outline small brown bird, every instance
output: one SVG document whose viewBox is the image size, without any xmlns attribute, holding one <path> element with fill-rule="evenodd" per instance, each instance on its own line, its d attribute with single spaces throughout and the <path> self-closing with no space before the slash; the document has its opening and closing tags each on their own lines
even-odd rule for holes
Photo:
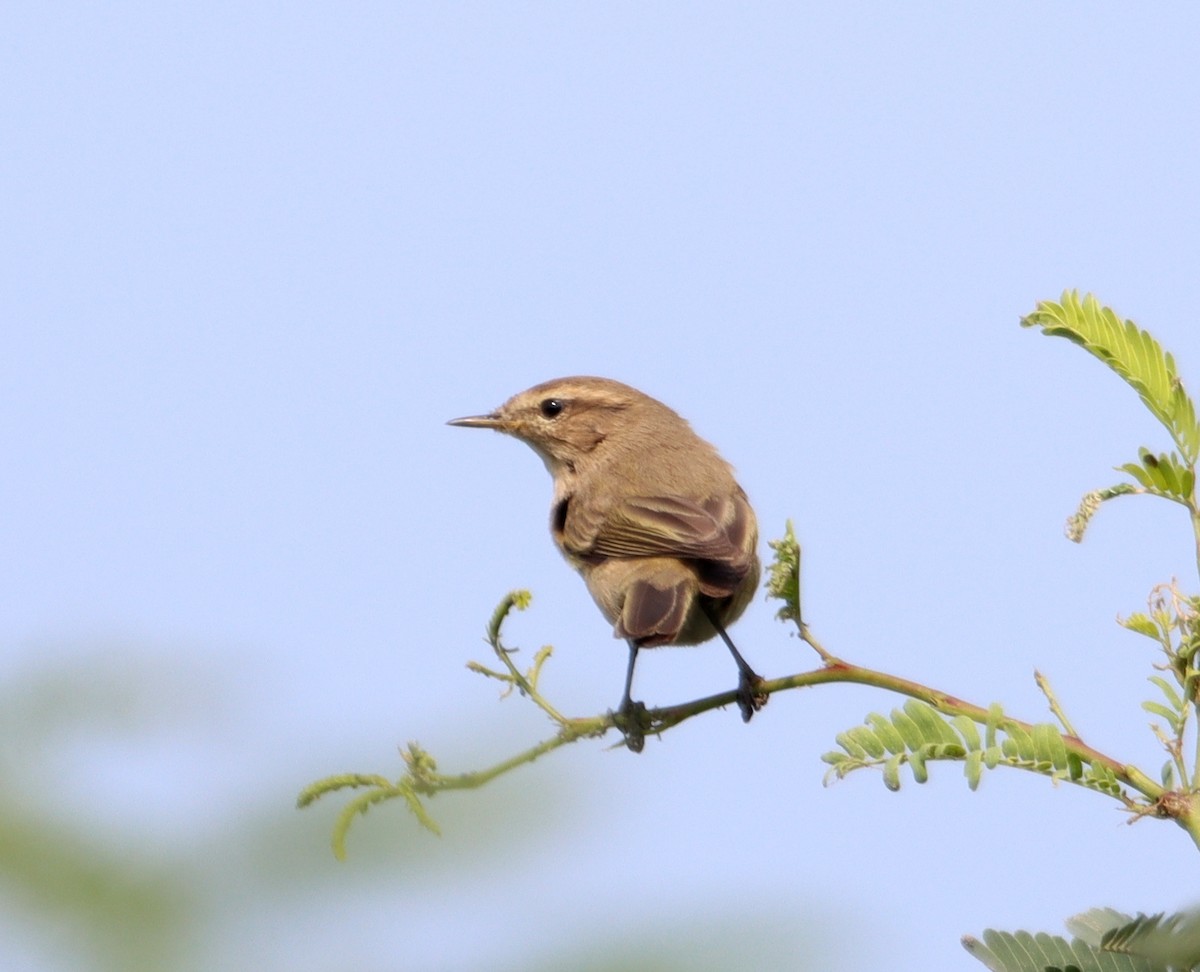
<svg viewBox="0 0 1200 972">
<path fill-rule="evenodd" d="M 598 377 L 569 377 L 546 382 L 515 395 L 493 413 L 451 420 L 448 425 L 493 429 L 523 440 L 540 456 L 555 481 L 550 523 L 552 538 L 565 558 L 582 576 L 598 606 L 631 651 L 619 714 L 625 717 L 626 745 L 640 751 L 644 738 L 636 717 L 642 706 L 629 698 L 637 653 L 643 647 L 698 644 L 720 634 L 740 669 L 738 703 L 745 721 L 767 701 L 756 689 L 761 679 L 743 659 L 724 629 L 741 615 L 756 590 L 760 574 L 756 518 L 728 463 L 673 410 L 628 385 Z"/>
</svg>

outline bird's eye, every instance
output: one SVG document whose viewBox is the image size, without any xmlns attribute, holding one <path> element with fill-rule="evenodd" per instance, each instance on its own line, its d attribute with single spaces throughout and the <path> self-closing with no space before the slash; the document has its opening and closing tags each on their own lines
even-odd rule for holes
<svg viewBox="0 0 1200 972">
<path fill-rule="evenodd" d="M 539 406 L 541 414 L 547 418 L 555 418 L 563 411 L 564 405 L 561 399 L 551 398 L 542 401 Z"/>
</svg>

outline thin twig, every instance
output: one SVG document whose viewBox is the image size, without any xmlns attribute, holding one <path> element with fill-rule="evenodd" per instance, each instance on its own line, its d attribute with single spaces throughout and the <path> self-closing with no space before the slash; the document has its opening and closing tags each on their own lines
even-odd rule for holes
<svg viewBox="0 0 1200 972">
<path fill-rule="evenodd" d="M 1036 683 L 1047 699 L 1051 711 L 1059 721 L 1068 735 L 1073 736 L 1078 735 L 1057 698 L 1047 678 L 1038 669 L 1034 673 Z"/>
</svg>

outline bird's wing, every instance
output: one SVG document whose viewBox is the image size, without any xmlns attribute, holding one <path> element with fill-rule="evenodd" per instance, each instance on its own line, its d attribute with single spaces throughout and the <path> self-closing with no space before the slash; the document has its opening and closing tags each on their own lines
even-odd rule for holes
<svg viewBox="0 0 1200 972">
<path fill-rule="evenodd" d="M 580 508 L 581 504 L 573 505 L 564 525 L 563 544 L 571 552 L 584 556 L 628 558 L 666 556 L 703 561 L 717 569 L 712 581 L 718 587 L 733 586 L 745 576 L 754 562 L 754 516 L 743 493 L 738 490 L 733 494 L 700 502 L 684 498 L 660 496 L 627 498 L 608 510 L 589 514 Z"/>
</svg>

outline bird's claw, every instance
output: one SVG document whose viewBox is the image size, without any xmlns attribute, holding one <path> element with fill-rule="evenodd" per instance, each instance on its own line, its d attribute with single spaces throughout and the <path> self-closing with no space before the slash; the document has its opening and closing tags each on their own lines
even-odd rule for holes
<svg viewBox="0 0 1200 972">
<path fill-rule="evenodd" d="M 645 735 L 645 718 L 646 708 L 645 704 L 639 701 L 635 702 L 626 697 L 613 715 L 614 724 L 623 733 L 625 745 L 631 752 L 639 753 L 644 749 Z"/>
<path fill-rule="evenodd" d="M 736 699 L 744 722 L 748 723 L 755 712 L 761 710 L 767 703 L 769 699 L 769 694 L 761 690 L 764 680 L 753 672 L 744 672 L 740 675 Z"/>
</svg>

